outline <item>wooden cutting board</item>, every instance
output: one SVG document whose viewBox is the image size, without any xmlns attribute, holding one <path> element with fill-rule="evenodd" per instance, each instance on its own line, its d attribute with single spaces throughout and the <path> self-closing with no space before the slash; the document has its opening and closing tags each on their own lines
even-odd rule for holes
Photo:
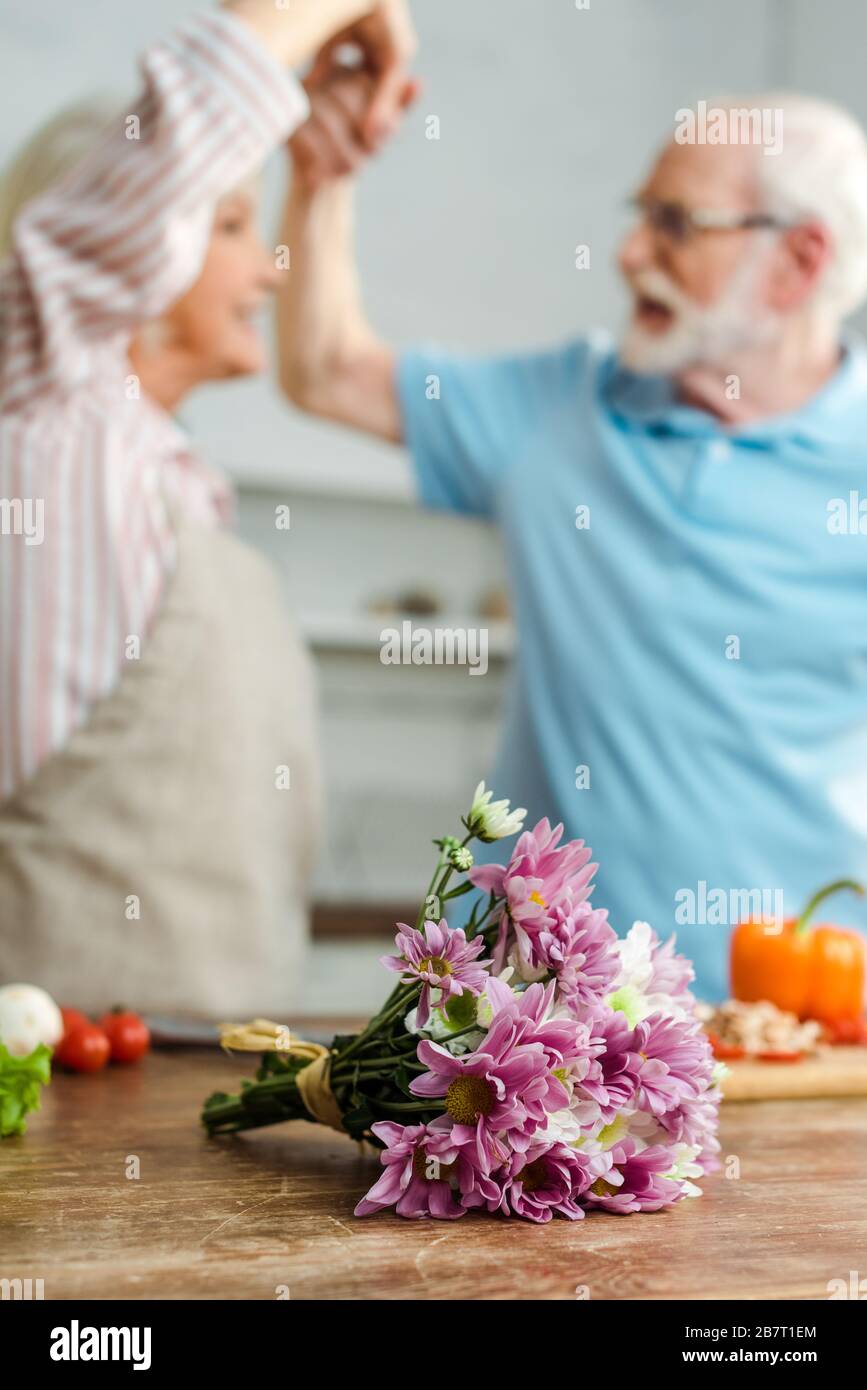
<svg viewBox="0 0 867 1390">
<path fill-rule="evenodd" d="M 847 1096 L 867 1096 L 867 1046 L 841 1046 L 828 1047 L 820 1053 L 797 1062 L 771 1062 L 747 1059 L 727 1062 L 730 1075 L 721 1083 L 724 1102 L 755 1100 Z"/>
</svg>

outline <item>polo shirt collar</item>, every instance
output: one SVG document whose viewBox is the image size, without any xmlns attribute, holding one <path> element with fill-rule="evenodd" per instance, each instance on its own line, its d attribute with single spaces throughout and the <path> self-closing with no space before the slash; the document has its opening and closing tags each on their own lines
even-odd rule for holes
<svg viewBox="0 0 867 1390">
<path fill-rule="evenodd" d="M 834 376 L 800 409 L 727 429 L 710 413 L 678 401 L 671 376 L 637 375 L 616 362 L 607 390 L 608 406 L 627 428 L 663 435 L 702 437 L 727 437 L 748 443 L 765 444 L 797 439 L 812 445 L 851 445 L 854 437 L 861 437 L 867 426 L 867 342 L 853 330 L 847 330 L 841 337 L 842 357 Z"/>
</svg>

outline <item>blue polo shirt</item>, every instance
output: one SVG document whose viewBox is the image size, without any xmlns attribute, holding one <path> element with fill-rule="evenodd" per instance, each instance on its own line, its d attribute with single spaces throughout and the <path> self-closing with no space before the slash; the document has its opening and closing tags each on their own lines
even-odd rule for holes
<svg viewBox="0 0 867 1390">
<path fill-rule="evenodd" d="M 743 910 L 796 914 L 812 890 L 841 875 L 867 880 L 867 348 L 848 337 L 837 373 L 801 411 L 726 430 L 711 415 L 677 402 L 670 379 L 635 376 L 620 367 L 610 341 L 594 336 L 539 353 L 476 358 L 424 349 L 403 354 L 397 378 L 405 431 L 423 503 L 491 520 L 502 530 L 519 640 L 497 762 L 489 780 L 497 795 L 529 808 L 529 825 L 544 814 L 590 844 L 600 864 L 593 900 L 623 933 L 637 917 L 670 934 L 695 963 L 698 989 L 708 999 L 728 994 L 728 934 Z M 825 919 L 865 928 L 867 907 L 844 894 L 828 907 Z"/>
</svg>

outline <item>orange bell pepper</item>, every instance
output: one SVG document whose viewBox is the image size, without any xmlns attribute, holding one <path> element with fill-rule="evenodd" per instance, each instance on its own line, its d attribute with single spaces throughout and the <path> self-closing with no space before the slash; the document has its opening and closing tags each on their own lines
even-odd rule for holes
<svg viewBox="0 0 867 1390">
<path fill-rule="evenodd" d="M 839 880 L 816 892 L 797 919 L 786 919 L 780 932 L 769 931 L 764 922 L 751 920 L 738 924 L 732 932 L 730 947 L 731 989 L 734 998 L 748 1002 L 766 999 L 803 1019 L 817 1019 L 828 1025 L 860 1018 L 864 1013 L 867 960 L 864 938 L 856 931 L 825 924 L 807 927 L 818 905 L 834 892 L 845 888 L 864 896 L 865 887 L 851 880 Z"/>
</svg>

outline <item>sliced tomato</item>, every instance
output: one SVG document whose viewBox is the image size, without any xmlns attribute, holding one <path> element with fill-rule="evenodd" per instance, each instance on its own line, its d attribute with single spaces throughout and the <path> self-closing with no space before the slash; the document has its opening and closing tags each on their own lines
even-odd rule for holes
<svg viewBox="0 0 867 1390">
<path fill-rule="evenodd" d="M 719 1060 L 736 1060 L 744 1058 L 747 1054 L 744 1048 L 724 1043 L 714 1033 L 708 1033 L 709 1038 L 714 1056 Z"/>
<path fill-rule="evenodd" d="M 802 1051 L 792 1051 L 770 1050 L 757 1053 L 755 1055 L 758 1060 L 770 1062 L 797 1062 L 802 1060 L 806 1054 Z"/>
</svg>

